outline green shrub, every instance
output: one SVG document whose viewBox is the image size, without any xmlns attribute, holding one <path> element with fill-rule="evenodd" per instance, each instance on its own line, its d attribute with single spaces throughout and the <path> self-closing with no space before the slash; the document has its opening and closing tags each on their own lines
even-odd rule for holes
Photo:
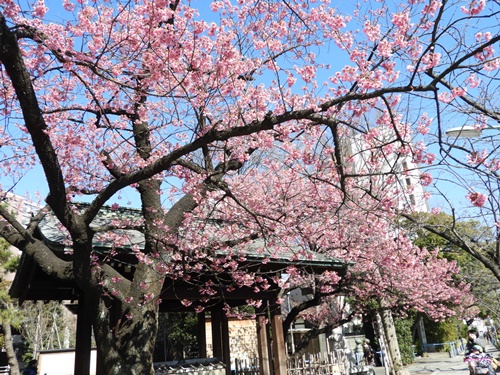
<svg viewBox="0 0 500 375">
<path fill-rule="evenodd" d="M 427 340 L 428 343 L 442 343 L 455 341 L 466 335 L 467 327 L 464 323 L 456 318 L 452 317 L 453 318 L 448 318 L 444 321 L 437 322 L 427 318 L 424 321 Z"/>
<path fill-rule="evenodd" d="M 412 339 L 412 330 L 413 320 L 409 319 L 401 319 L 396 318 L 394 321 L 396 332 L 398 342 L 402 361 L 404 365 L 412 364 L 414 360 L 414 349 Z"/>
</svg>

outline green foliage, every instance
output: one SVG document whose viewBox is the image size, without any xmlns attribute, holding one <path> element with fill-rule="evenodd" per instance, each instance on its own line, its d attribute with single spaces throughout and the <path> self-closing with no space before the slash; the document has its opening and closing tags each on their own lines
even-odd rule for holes
<svg viewBox="0 0 500 375">
<path fill-rule="evenodd" d="M 0 280 L 2 279 L 2 275 L 6 272 L 15 272 L 20 259 L 18 256 L 14 256 L 10 250 L 10 246 L 6 240 L 0 237 Z"/>
<path fill-rule="evenodd" d="M 498 301 L 500 297 L 500 282 L 485 265 L 459 247 L 439 235 L 429 232 L 418 225 L 407 220 L 403 220 L 400 224 L 410 235 L 414 244 L 420 247 L 425 247 L 430 250 L 439 247 L 439 256 L 456 262 L 460 267 L 460 278 L 471 285 L 471 291 L 481 312 L 481 316 L 490 316 L 497 320 L 500 320 L 500 305 Z M 445 213 L 434 214 L 424 213 L 418 213 L 413 216 L 417 221 L 431 226 L 452 238 L 458 238 L 474 245 L 474 249 L 486 258 L 492 261 L 490 252 L 492 244 L 497 243 L 490 228 L 483 225 L 478 220 L 455 221 L 453 217 Z"/>
<path fill-rule="evenodd" d="M 424 322 L 426 333 L 428 343 L 441 343 L 455 341 L 465 336 L 464 334 L 467 330 L 467 326 L 463 322 L 459 320 L 455 317 L 450 317 L 444 321 L 440 321 L 436 322 L 428 318 L 424 318 Z"/>
<path fill-rule="evenodd" d="M 21 359 L 22 359 L 23 362 L 28 363 L 33 359 L 33 353 L 29 352 L 27 352 L 23 354 Z"/>
<path fill-rule="evenodd" d="M 22 322 L 23 316 L 14 300 L 10 296 L 8 292 L 11 283 L 5 279 L 5 275 L 6 273 L 15 271 L 19 262 L 19 257 L 15 257 L 10 250 L 9 244 L 2 238 L 0 240 L 0 326 L 4 330 L 6 329 L 19 328 Z M 10 335 L 10 339 L 6 339 L 5 335 L 0 335 L 0 348 L 5 348 L 9 363 L 14 365 L 12 371 L 18 372 L 18 367 L 15 363 L 17 360 L 13 346 L 12 335 Z"/>
<path fill-rule="evenodd" d="M 7 262 L 12 255 L 12 254 L 9 250 L 9 246 L 7 242 L 2 238 L 0 238 L 0 267 L 3 267 L 3 264 Z"/>
<path fill-rule="evenodd" d="M 402 360 L 403 364 L 406 365 L 413 363 L 414 359 L 414 351 L 412 337 L 412 332 L 413 320 L 409 319 L 396 318 L 394 321 L 395 328 Z"/>
<path fill-rule="evenodd" d="M 194 358 L 198 356 L 197 336 L 198 325 L 197 314 L 193 313 L 162 313 L 159 318 L 159 325 L 155 350 L 160 353 L 161 361 L 176 360 Z"/>
<path fill-rule="evenodd" d="M 474 243 L 488 242 L 494 239 L 490 228 L 486 227 L 476 220 L 460 221 L 455 221 L 451 215 L 442 212 L 437 214 L 423 213 L 417 213 L 413 215 L 420 223 L 424 223 L 431 226 L 437 230 L 452 238 L 460 237 Z M 439 248 L 442 256 L 448 259 L 460 261 L 465 258 L 472 258 L 459 247 L 451 243 L 442 236 L 428 231 L 420 226 L 407 220 L 403 220 L 401 224 L 405 230 L 409 233 L 412 238 L 415 245 L 421 248 L 425 247 L 430 250 Z"/>
<path fill-rule="evenodd" d="M 21 258 L 17 256 L 13 256 L 11 257 L 3 263 L 3 267 L 5 271 L 10 272 L 15 272 L 17 269 L 20 259 Z"/>
<path fill-rule="evenodd" d="M 8 322 L 13 328 L 19 328 L 22 322 L 23 316 L 17 306 L 8 294 L 8 288 L 6 287 L 4 282 L 0 282 L 0 323 Z"/>
<path fill-rule="evenodd" d="M 20 325 L 22 317 L 15 305 L 14 301 L 10 297 L 8 293 L 10 286 L 10 282 L 7 282 L 3 277 L 6 271 L 10 272 L 14 271 L 19 261 L 19 257 L 14 257 L 10 251 L 8 243 L 2 238 L 0 238 L 0 321 L 2 324 L 7 323 L 16 328 Z"/>
</svg>

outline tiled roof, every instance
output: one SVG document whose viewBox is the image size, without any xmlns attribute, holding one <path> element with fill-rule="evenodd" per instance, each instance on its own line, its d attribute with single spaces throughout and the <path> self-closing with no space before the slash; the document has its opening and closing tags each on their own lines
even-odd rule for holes
<svg viewBox="0 0 500 375">
<path fill-rule="evenodd" d="M 310 252 L 296 246 L 291 246 L 286 250 L 282 249 L 274 254 L 272 249 L 267 248 L 266 243 L 261 239 L 257 239 L 246 245 L 243 256 L 249 261 L 258 261 L 268 258 L 273 264 L 282 264 L 313 265 L 323 267 L 343 268 L 346 264 L 338 259 L 322 253 Z M 124 221 L 130 224 L 140 225 L 142 219 L 142 213 L 139 209 L 127 208 L 112 208 L 108 206 L 103 206 L 91 224 L 93 228 L 110 226 L 119 222 Z M 50 242 L 56 245 L 65 245 L 67 239 L 60 227 L 55 216 L 49 214 L 43 220 L 39 226 L 44 237 Z M 119 235 L 120 239 L 120 248 L 122 253 L 128 249 L 135 245 L 141 250 L 144 245 L 144 235 L 140 231 L 133 229 L 116 229 L 111 232 Z M 94 248 L 103 250 L 111 248 L 114 244 L 113 240 L 107 239 L 103 236 L 96 236 L 93 242 Z M 83 210 L 89 205 L 82 203 L 76 205 L 78 210 Z M 65 248 L 71 248 L 68 244 Z"/>
<path fill-rule="evenodd" d="M 96 217 L 91 224 L 91 228 L 105 227 L 124 221 L 128 224 L 137 226 L 141 223 L 142 217 L 141 211 L 137 209 L 125 208 L 114 209 L 108 206 L 103 206 Z M 44 217 L 39 227 L 45 239 L 55 244 L 64 245 L 68 241 L 64 231 L 60 226 L 57 219 L 54 215 L 49 214 Z M 114 229 L 112 232 L 119 235 L 123 240 L 121 248 L 126 249 L 130 248 L 135 245 L 142 249 L 144 245 L 144 234 L 135 229 Z M 93 243 L 94 247 L 105 248 L 113 247 L 113 241 L 102 236 L 96 235 Z M 75 204 L 76 209 L 82 211 L 89 205 L 82 203 Z"/>
</svg>

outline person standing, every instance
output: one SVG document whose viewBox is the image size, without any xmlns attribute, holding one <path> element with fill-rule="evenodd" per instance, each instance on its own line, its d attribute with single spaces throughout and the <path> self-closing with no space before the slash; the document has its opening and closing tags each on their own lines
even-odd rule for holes
<svg viewBox="0 0 500 375">
<path fill-rule="evenodd" d="M 465 354 L 466 356 L 472 353 L 472 348 L 476 345 L 478 345 L 482 347 L 484 353 L 485 349 L 485 344 L 477 337 L 479 337 L 478 332 L 476 329 L 472 328 L 473 329 L 469 329 L 467 336 L 467 341 L 465 349 Z"/>
<path fill-rule="evenodd" d="M 363 344 L 364 356 L 365 363 L 370 366 L 374 366 L 375 365 L 374 360 L 374 351 L 370 344 L 370 340 L 369 339 L 365 339 Z"/>
</svg>

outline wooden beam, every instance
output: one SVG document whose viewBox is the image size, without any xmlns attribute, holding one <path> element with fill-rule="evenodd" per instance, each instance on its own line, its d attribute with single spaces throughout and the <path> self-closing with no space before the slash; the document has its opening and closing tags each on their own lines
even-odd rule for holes
<svg viewBox="0 0 500 375">
<path fill-rule="evenodd" d="M 80 295 L 78 304 L 77 325 L 76 333 L 75 352 L 74 375 L 90 375 L 91 351 L 91 324 L 88 313 L 86 312 L 84 300 L 84 296 Z"/>
<path fill-rule="evenodd" d="M 19 299 L 24 300 L 31 300 L 35 301 L 39 300 L 44 301 L 52 301 L 75 300 L 78 298 L 73 289 L 61 289 L 56 286 L 46 289 L 42 289 L 30 288 L 22 298 Z"/>
<path fill-rule="evenodd" d="M 104 367 L 104 360 L 102 354 L 99 353 L 102 351 L 96 350 L 96 375 L 106 375 Z"/>
<path fill-rule="evenodd" d="M 256 293 L 254 289 L 249 287 L 244 287 L 238 288 L 231 292 L 229 292 L 223 288 L 215 287 L 214 289 L 216 293 L 211 296 L 211 301 L 219 299 L 219 300 L 229 302 L 234 300 L 239 301 L 245 301 L 249 299 L 272 299 L 276 297 L 277 291 L 273 289 L 269 289 L 265 291 L 261 291 Z M 184 299 L 192 300 L 196 301 L 206 297 L 201 294 L 199 288 L 178 281 L 174 284 L 168 285 L 168 280 L 164 286 L 161 296 L 162 300 L 166 301 L 169 300 L 180 300 L 180 295 Z"/>
</svg>

